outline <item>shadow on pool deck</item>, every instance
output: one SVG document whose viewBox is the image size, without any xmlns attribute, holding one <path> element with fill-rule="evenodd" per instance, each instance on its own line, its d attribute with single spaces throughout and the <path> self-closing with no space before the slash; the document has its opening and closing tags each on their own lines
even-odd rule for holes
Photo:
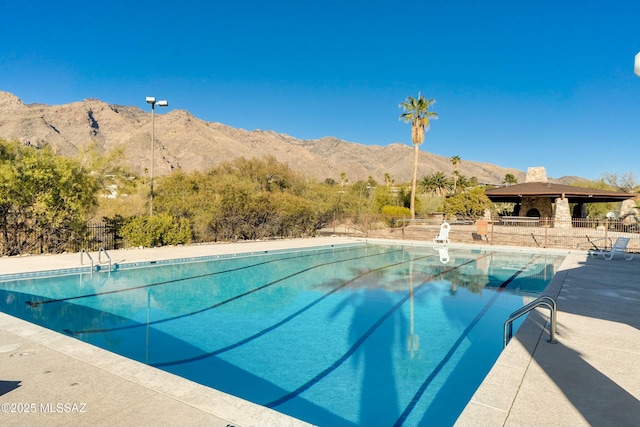
<svg viewBox="0 0 640 427">
<path fill-rule="evenodd" d="M 0 380 L 0 396 L 1 396 L 19 387 L 21 382 L 19 381 L 6 381 Z"/>
<path fill-rule="evenodd" d="M 640 358 L 640 284 L 637 278 L 640 265 L 640 259 L 606 261 L 601 258 L 588 257 L 587 253 L 574 253 L 569 255 L 545 293 L 558 297 L 558 344 L 547 343 L 548 334 L 544 329 L 548 313 L 541 310 L 532 312 L 499 359 L 455 425 L 520 426 L 530 425 L 567 426 L 591 425 L 596 426 L 636 426 L 640 417 L 640 366 L 637 362 Z"/>
</svg>

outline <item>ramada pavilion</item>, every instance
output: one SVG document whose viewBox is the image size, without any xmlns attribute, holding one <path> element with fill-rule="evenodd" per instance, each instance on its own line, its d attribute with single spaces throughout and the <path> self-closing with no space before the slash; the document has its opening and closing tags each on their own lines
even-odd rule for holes
<svg viewBox="0 0 640 427">
<path fill-rule="evenodd" d="M 553 218 L 554 228 L 572 228 L 572 219 L 586 218 L 586 214 L 584 205 L 588 203 L 622 202 L 620 217 L 626 218 L 630 221 L 637 221 L 636 195 L 627 193 L 587 188 L 551 183 L 547 180 L 545 167 L 529 167 L 525 183 L 491 189 L 484 192 L 492 202 L 516 203 L 515 216 L 526 217 Z M 570 203 L 575 205 L 572 213 L 570 209 Z"/>
</svg>

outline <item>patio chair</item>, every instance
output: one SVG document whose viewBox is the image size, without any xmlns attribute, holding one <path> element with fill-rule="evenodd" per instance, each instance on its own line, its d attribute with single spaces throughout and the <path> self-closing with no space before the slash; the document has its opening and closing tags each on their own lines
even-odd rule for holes
<svg viewBox="0 0 640 427">
<path fill-rule="evenodd" d="M 611 260 L 617 254 L 623 255 L 625 259 L 629 261 L 633 259 L 634 253 L 627 252 L 627 248 L 630 238 L 619 237 L 616 240 L 610 250 L 601 249 L 596 251 L 591 251 L 592 256 L 602 255 L 605 260 Z"/>
<path fill-rule="evenodd" d="M 440 231 L 438 235 L 433 240 L 434 243 L 448 244 L 450 241 L 449 237 L 450 226 L 447 222 L 443 222 L 440 227 Z"/>
</svg>

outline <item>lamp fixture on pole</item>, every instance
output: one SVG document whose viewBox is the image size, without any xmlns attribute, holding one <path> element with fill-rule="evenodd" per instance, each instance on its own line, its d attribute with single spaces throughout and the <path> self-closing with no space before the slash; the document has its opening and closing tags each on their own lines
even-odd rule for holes
<svg viewBox="0 0 640 427">
<path fill-rule="evenodd" d="M 154 182 L 155 144 L 154 130 L 155 124 L 154 125 L 155 117 L 155 106 L 156 104 L 161 107 L 165 107 L 168 106 L 168 101 L 164 100 L 158 101 L 157 102 L 155 97 L 146 97 L 146 102 L 151 104 L 152 112 L 152 118 L 151 141 L 151 158 L 150 181 L 150 216 L 154 215 L 153 214 L 153 209 L 154 187 Z"/>
</svg>

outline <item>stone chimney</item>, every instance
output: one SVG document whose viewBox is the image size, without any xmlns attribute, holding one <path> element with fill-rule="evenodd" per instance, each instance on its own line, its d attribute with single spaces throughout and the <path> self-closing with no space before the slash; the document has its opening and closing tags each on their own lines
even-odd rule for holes
<svg viewBox="0 0 640 427">
<path fill-rule="evenodd" d="M 547 182 L 546 169 L 545 167 L 529 167 L 527 173 L 526 177 L 525 182 Z"/>
</svg>

